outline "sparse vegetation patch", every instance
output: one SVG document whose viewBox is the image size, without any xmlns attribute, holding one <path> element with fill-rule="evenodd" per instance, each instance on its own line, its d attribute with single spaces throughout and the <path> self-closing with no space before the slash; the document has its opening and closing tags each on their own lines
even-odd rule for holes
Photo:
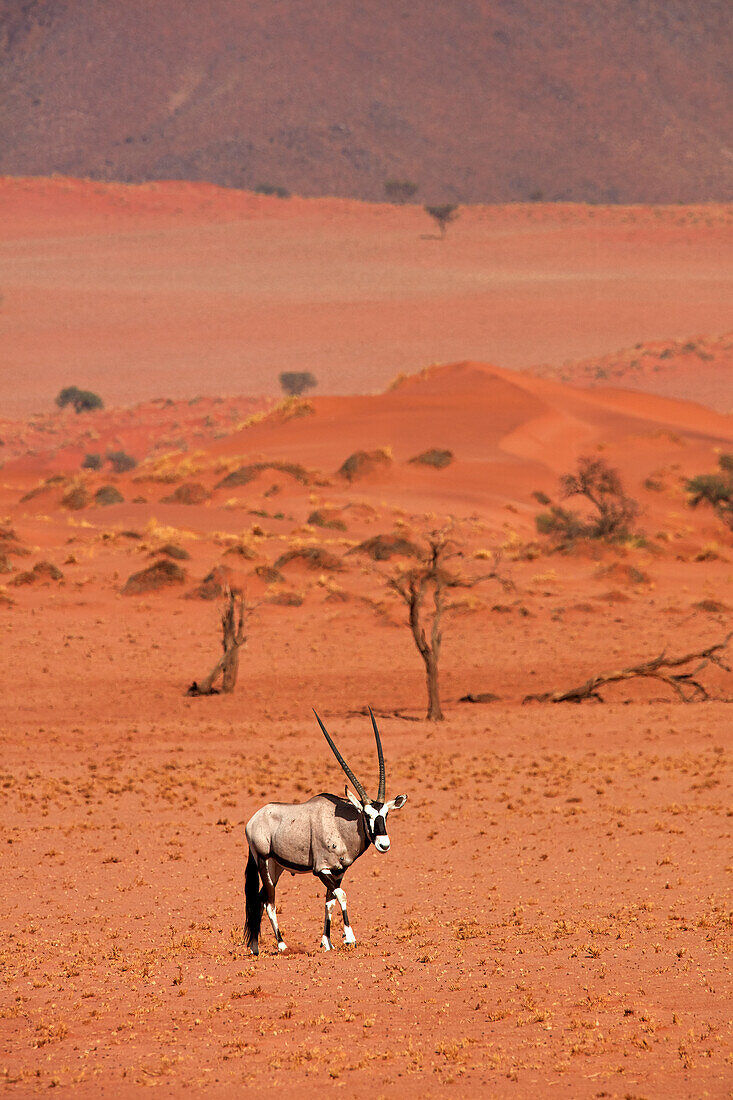
<svg viewBox="0 0 733 1100">
<path fill-rule="evenodd" d="M 409 462 L 415 464 L 431 466 L 437 469 L 443 469 L 450 465 L 454 459 L 454 453 L 447 449 L 431 448 L 410 459 Z"/>
<path fill-rule="evenodd" d="M 183 585 L 186 580 L 186 573 L 184 569 L 171 560 L 158 560 L 145 569 L 131 575 L 122 589 L 122 593 L 126 595 L 135 595 L 151 593 L 165 587 Z"/>
<path fill-rule="evenodd" d="M 559 480 L 563 500 L 576 496 L 584 497 L 595 511 L 589 516 L 584 517 L 552 501 L 546 494 L 538 492 L 534 494 L 539 503 L 549 506 L 548 511 L 539 514 L 535 519 L 538 532 L 555 538 L 560 544 L 568 545 L 581 538 L 620 542 L 632 537 L 633 524 L 639 513 L 637 501 L 626 495 L 618 472 L 600 458 L 580 457 L 575 473 L 565 475 Z"/>
<path fill-rule="evenodd" d="M 338 471 L 338 475 L 351 482 L 379 470 L 384 470 L 390 467 L 392 463 L 391 453 L 385 448 L 369 452 L 360 450 L 353 453 L 346 459 Z"/>
</svg>

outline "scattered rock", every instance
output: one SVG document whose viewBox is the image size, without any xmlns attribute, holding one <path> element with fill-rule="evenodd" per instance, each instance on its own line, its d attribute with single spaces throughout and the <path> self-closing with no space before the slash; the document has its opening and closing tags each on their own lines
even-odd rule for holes
<svg viewBox="0 0 733 1100">
<path fill-rule="evenodd" d="M 454 461 L 454 455 L 452 451 L 445 449 L 431 448 L 408 460 L 410 463 L 431 466 L 437 469 L 444 469 Z"/>
<path fill-rule="evenodd" d="M 393 463 L 390 454 L 384 448 L 371 452 L 367 452 L 362 450 L 355 452 L 347 458 L 336 473 L 351 482 L 367 475 L 372 472 L 388 468 Z"/>
<path fill-rule="evenodd" d="M 368 556 L 375 561 L 386 561 L 395 556 L 420 557 L 422 553 L 421 548 L 404 537 L 396 535 L 385 535 L 381 534 L 372 537 L 351 548 L 347 553 L 352 554 L 360 553 Z"/>
<path fill-rule="evenodd" d="M 102 506 L 108 506 L 124 502 L 124 497 L 116 487 L 112 485 L 106 485 L 99 488 L 94 495 L 95 504 Z"/>
<path fill-rule="evenodd" d="M 128 595 L 149 593 L 162 588 L 185 583 L 186 579 L 186 573 L 184 569 L 169 560 L 159 560 L 145 569 L 130 576 L 122 589 L 122 593 Z"/>
<path fill-rule="evenodd" d="M 161 499 L 160 503 L 168 503 L 190 505 L 199 505 L 210 499 L 211 495 L 205 487 L 199 483 L 184 483 L 176 488 L 173 493 Z"/>
</svg>

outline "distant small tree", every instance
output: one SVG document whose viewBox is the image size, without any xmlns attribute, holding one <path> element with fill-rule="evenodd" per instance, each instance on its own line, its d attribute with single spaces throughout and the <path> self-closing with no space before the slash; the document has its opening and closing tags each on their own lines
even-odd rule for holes
<svg viewBox="0 0 733 1100">
<path fill-rule="evenodd" d="M 255 193 L 285 199 L 290 197 L 290 191 L 286 188 L 282 186 L 266 183 L 260 183 L 255 188 Z"/>
<path fill-rule="evenodd" d="M 384 185 L 385 193 L 389 201 L 397 203 L 404 203 L 408 202 L 415 197 L 419 189 L 417 184 L 408 180 L 388 179 Z"/>
<path fill-rule="evenodd" d="M 317 386 L 317 380 L 311 372 L 305 371 L 299 372 L 282 372 L 279 376 L 279 382 L 284 392 L 289 395 L 299 396 L 307 390 Z"/>
<path fill-rule="evenodd" d="M 441 239 L 445 237 L 448 225 L 459 217 L 459 207 L 455 204 L 446 203 L 437 205 L 425 205 L 424 210 L 437 224 L 441 235 Z"/>
<path fill-rule="evenodd" d="M 580 457 L 576 472 L 562 476 L 560 480 L 561 495 L 565 499 L 575 496 L 584 496 L 595 509 L 595 515 L 585 518 L 562 506 L 554 503 L 543 493 L 534 494 L 541 504 L 549 505 L 549 511 L 538 515 L 535 520 L 539 533 L 559 535 L 564 541 L 572 541 L 578 538 L 591 538 L 613 542 L 630 537 L 632 524 L 639 514 L 639 504 L 625 493 L 618 472 L 600 458 Z"/>
<path fill-rule="evenodd" d="M 76 413 L 87 411 L 99 410 L 104 408 L 102 399 L 96 394 L 87 390 L 82 390 L 75 386 L 70 386 L 62 389 L 56 397 L 56 403 L 59 408 L 63 408 L 68 405 L 72 405 Z"/>
<path fill-rule="evenodd" d="M 689 505 L 693 508 L 704 502 L 712 506 L 717 515 L 733 530 L 733 453 L 724 453 L 719 456 L 718 463 L 720 473 L 698 475 L 686 481 L 685 488 L 690 497 Z"/>
</svg>

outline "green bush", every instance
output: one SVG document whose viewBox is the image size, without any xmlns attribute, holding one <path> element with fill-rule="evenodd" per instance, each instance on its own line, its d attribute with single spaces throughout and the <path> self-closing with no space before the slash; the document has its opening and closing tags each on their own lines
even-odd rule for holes
<svg viewBox="0 0 733 1100">
<path fill-rule="evenodd" d="M 102 464 L 102 456 L 98 453 L 89 453 L 84 456 L 81 465 L 82 469 L 96 470 L 100 469 Z"/>
<path fill-rule="evenodd" d="M 97 394 L 87 390 L 82 390 L 75 386 L 70 386 L 62 389 L 56 397 L 56 404 L 60 409 L 72 404 L 76 413 L 87 411 L 99 410 L 104 408 L 102 400 Z"/>
<path fill-rule="evenodd" d="M 694 508 L 703 502 L 711 505 L 716 513 L 729 527 L 733 530 L 733 454 L 729 453 L 719 455 L 718 464 L 720 473 L 698 475 L 686 481 L 685 488 L 690 496 L 690 506 Z"/>
<path fill-rule="evenodd" d="M 549 505 L 549 510 L 536 516 L 536 525 L 539 533 L 558 537 L 563 542 L 568 543 L 580 538 L 597 539 L 611 542 L 627 540 L 632 534 L 632 526 L 639 513 L 638 503 L 625 494 L 618 472 L 600 458 L 580 457 L 575 473 L 565 475 L 560 478 L 561 495 L 565 499 L 574 496 L 584 496 L 594 508 L 595 513 L 586 518 L 552 501 L 543 493 L 533 494 L 541 503 Z"/>
</svg>

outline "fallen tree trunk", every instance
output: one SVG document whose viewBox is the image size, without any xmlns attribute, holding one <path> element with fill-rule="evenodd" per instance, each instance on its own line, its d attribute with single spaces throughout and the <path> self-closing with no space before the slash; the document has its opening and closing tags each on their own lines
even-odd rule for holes
<svg viewBox="0 0 733 1100">
<path fill-rule="evenodd" d="M 240 594 L 237 601 L 231 591 L 227 588 L 227 601 L 221 615 L 223 655 L 208 675 L 200 682 L 194 681 L 187 690 L 186 694 L 190 696 L 199 696 L 216 694 L 233 692 L 237 680 L 239 664 L 239 650 L 246 642 L 246 636 L 244 632 L 245 610 L 244 596 Z M 222 679 L 221 688 L 217 689 L 214 685 L 220 675 Z"/>
<path fill-rule="evenodd" d="M 670 687 L 683 702 L 710 699 L 709 692 L 697 677 L 710 663 L 730 673 L 731 669 L 722 659 L 722 654 L 727 648 L 733 633 L 731 631 L 721 642 L 676 658 L 668 658 L 665 651 L 654 659 L 613 672 L 596 674 L 579 686 L 568 690 L 526 695 L 522 703 L 539 702 L 581 702 L 587 699 L 603 700 L 598 689 L 607 684 L 636 678 L 653 679 Z M 693 669 L 683 670 L 685 665 L 699 662 Z"/>
</svg>

